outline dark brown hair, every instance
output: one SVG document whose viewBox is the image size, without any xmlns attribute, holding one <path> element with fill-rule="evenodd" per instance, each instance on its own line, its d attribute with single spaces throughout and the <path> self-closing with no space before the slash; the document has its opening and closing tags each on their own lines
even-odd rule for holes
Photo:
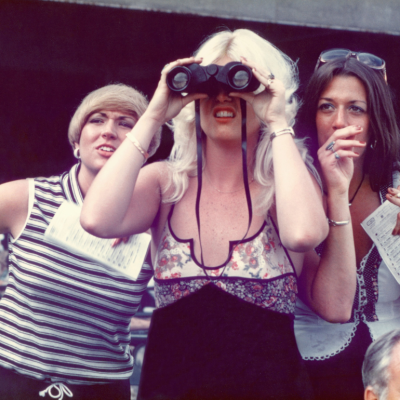
<svg viewBox="0 0 400 400">
<path fill-rule="evenodd" d="M 301 123 L 299 133 L 303 137 L 310 137 L 312 142 L 311 151 L 317 163 L 316 151 L 318 147 L 318 142 L 316 124 L 316 115 L 319 98 L 332 79 L 336 76 L 353 76 L 360 80 L 364 86 L 367 93 L 367 110 L 369 118 L 369 143 L 367 143 L 366 153 L 363 166 L 364 173 L 369 175 L 371 188 L 377 192 L 382 185 L 391 185 L 393 168 L 398 169 L 400 146 L 400 136 L 393 105 L 391 92 L 380 71 L 374 70 L 353 58 L 342 58 L 328 62 L 315 71 L 308 83 L 300 116 Z"/>
</svg>

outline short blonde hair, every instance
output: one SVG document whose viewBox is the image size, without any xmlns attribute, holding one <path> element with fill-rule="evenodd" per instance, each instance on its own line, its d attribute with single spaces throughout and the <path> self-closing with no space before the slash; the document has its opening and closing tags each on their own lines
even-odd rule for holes
<svg viewBox="0 0 400 400">
<path fill-rule="evenodd" d="M 143 94 L 128 85 L 120 84 L 111 84 L 93 91 L 84 98 L 71 119 L 68 131 L 68 140 L 74 150 L 74 142 L 79 143 L 81 132 L 89 117 L 94 113 L 104 110 L 110 110 L 123 112 L 132 116 L 137 120 L 142 116 L 148 106 L 148 102 Z M 150 144 L 148 151 L 149 155 L 153 155 L 159 146 L 161 138 L 161 127 L 154 136 Z"/>
</svg>

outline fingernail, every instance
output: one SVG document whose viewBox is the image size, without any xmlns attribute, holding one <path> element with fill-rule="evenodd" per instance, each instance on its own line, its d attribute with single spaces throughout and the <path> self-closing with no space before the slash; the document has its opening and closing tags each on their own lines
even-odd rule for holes
<svg viewBox="0 0 400 400">
<path fill-rule="evenodd" d="M 364 141 L 359 141 L 360 144 L 366 144 L 366 142 Z"/>
<path fill-rule="evenodd" d="M 358 130 L 362 130 L 364 128 L 360 127 L 362 126 L 356 125 L 356 129 Z"/>
<path fill-rule="evenodd" d="M 391 188 L 388 188 L 389 193 L 390 192 L 393 192 L 394 190 L 394 189 L 390 187 Z"/>
<path fill-rule="evenodd" d="M 253 68 L 252 70 L 253 72 L 257 72 L 256 68 Z"/>
<path fill-rule="evenodd" d="M 240 56 L 243 60 L 247 62 L 247 61 L 246 57 L 242 56 Z"/>
</svg>

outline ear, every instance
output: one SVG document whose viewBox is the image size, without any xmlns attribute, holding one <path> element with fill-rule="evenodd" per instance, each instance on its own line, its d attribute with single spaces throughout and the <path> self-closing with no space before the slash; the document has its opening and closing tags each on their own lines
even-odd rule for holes
<svg viewBox="0 0 400 400">
<path fill-rule="evenodd" d="M 378 396 L 375 393 L 372 387 L 373 386 L 367 386 L 364 393 L 364 400 L 379 400 Z"/>
<path fill-rule="evenodd" d="M 74 146 L 74 149 L 79 149 L 79 143 L 75 142 L 73 142 Z"/>
</svg>

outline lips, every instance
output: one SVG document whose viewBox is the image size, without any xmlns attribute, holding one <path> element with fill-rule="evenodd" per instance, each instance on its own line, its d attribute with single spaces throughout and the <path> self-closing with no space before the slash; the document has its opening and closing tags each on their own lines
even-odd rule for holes
<svg viewBox="0 0 400 400">
<path fill-rule="evenodd" d="M 113 152 L 116 150 L 112 148 L 107 146 L 102 146 L 98 149 L 109 152 Z"/>
<path fill-rule="evenodd" d="M 230 119 L 235 118 L 236 114 L 235 110 L 233 108 L 229 107 L 216 107 L 214 110 L 213 114 L 215 118 L 220 119 Z"/>
<path fill-rule="evenodd" d="M 96 148 L 99 152 L 102 155 L 106 156 L 110 156 L 116 149 L 115 147 L 107 144 L 103 144 L 96 147 Z"/>
</svg>

